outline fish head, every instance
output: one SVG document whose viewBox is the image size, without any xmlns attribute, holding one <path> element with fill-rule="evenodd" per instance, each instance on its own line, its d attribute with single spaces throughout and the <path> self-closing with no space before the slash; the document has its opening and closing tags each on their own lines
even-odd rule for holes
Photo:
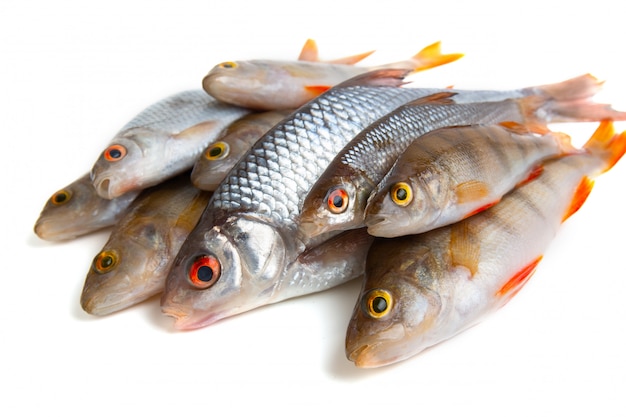
<svg viewBox="0 0 626 417">
<path fill-rule="evenodd" d="M 430 346 L 433 333 L 437 332 L 437 326 L 442 310 L 442 300 L 432 283 L 436 278 L 436 263 L 429 249 L 424 246 L 403 247 L 411 240 L 403 238 L 377 240 L 371 248 L 367 258 L 365 279 L 357 302 L 354 308 L 347 330 L 345 347 L 347 358 L 359 367 L 377 367 L 401 361 Z"/>
<path fill-rule="evenodd" d="M 106 315 L 129 307 L 160 293 L 163 289 L 170 262 L 174 255 L 168 241 L 164 241 L 164 234 L 159 232 L 150 218 L 138 218 L 130 227 L 124 228 L 124 233 L 113 234 L 101 251 L 95 257 L 85 280 L 80 300 L 83 310 L 92 315 Z"/>
<path fill-rule="evenodd" d="M 196 161 L 190 175 L 192 183 L 198 188 L 211 191 L 216 189 L 236 163 L 250 147 L 243 144 L 239 141 L 218 140 L 208 146 Z"/>
<path fill-rule="evenodd" d="M 363 226 L 365 205 L 371 186 L 365 181 L 355 176 L 350 177 L 339 175 L 323 175 L 316 183 L 307 196 L 303 204 L 299 220 L 300 228 L 307 237 L 315 237 L 327 232 L 355 229 Z"/>
<path fill-rule="evenodd" d="M 408 227 L 427 214 L 430 209 L 431 196 L 429 191 L 416 176 L 391 176 L 379 185 L 369 198 L 366 205 L 364 217 L 364 222 L 370 234 L 381 237 L 395 237 L 406 233 Z"/>
<path fill-rule="evenodd" d="M 281 76 L 282 70 L 280 66 L 267 64 L 260 60 L 244 60 L 240 61 L 228 61 L 220 63 L 211 69 L 202 81 L 203 89 L 210 95 L 223 102 L 259 110 L 273 110 L 272 106 L 267 108 L 267 96 L 276 95 L 276 80 L 284 80 L 286 74 Z"/>
<path fill-rule="evenodd" d="M 118 134 L 103 152 L 93 166 L 91 172 L 91 179 L 98 195 L 103 198 L 108 199 L 116 198 L 130 191 L 145 188 L 157 182 L 154 178 L 155 174 L 161 173 L 163 169 L 162 162 L 163 158 L 159 157 L 166 143 L 167 135 L 147 128 L 132 128 Z"/>
<path fill-rule="evenodd" d="M 162 311 L 175 319 L 175 327 L 179 329 L 191 329 L 206 326 L 220 319 L 253 309 L 272 302 L 279 276 L 286 266 L 286 258 L 285 243 L 280 233 L 271 224 L 251 218 L 237 216 L 229 218 L 221 225 L 215 225 L 207 230 L 202 227 L 203 219 L 191 233 L 180 249 L 167 278 L 165 290 L 161 300 Z"/>
<path fill-rule="evenodd" d="M 63 240 L 70 239 L 92 230 L 88 225 L 97 216 L 98 206 L 93 198 L 98 198 L 87 174 L 76 181 L 55 192 L 46 202 L 34 226 L 34 232 L 43 240 Z"/>
</svg>

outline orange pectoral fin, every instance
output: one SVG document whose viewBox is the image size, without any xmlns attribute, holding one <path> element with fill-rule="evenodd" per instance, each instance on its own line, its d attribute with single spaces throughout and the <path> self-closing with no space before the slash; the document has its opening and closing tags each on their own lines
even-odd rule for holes
<svg viewBox="0 0 626 417">
<path fill-rule="evenodd" d="M 489 196 L 490 192 L 489 186 L 485 183 L 481 181 L 476 180 L 472 180 L 457 185 L 454 190 L 457 198 L 457 202 L 460 204 L 477 201 L 484 199 Z"/>
<path fill-rule="evenodd" d="M 451 225 L 450 234 L 450 242 L 449 249 L 453 266 L 464 266 L 471 272 L 472 276 L 475 275 L 478 269 L 480 258 L 480 243 L 475 240 L 469 227 L 467 222 L 462 221 Z"/>
<path fill-rule="evenodd" d="M 570 216 L 577 212 L 584 203 L 589 195 L 594 185 L 594 181 L 585 176 L 582 179 L 577 188 L 573 198 L 568 209 L 565 213 L 562 219 L 562 222 L 566 221 Z"/>
<path fill-rule="evenodd" d="M 541 260 L 543 256 L 539 256 L 539 257 L 524 267 L 510 278 L 496 293 L 496 296 L 501 297 L 508 296 L 509 299 L 513 297 L 519 291 L 532 275 L 535 271 L 538 264 Z"/>
<path fill-rule="evenodd" d="M 331 86 L 318 85 L 316 86 L 306 86 L 304 87 L 306 91 L 314 95 L 315 96 L 319 95 L 323 93 L 331 88 Z"/>
</svg>

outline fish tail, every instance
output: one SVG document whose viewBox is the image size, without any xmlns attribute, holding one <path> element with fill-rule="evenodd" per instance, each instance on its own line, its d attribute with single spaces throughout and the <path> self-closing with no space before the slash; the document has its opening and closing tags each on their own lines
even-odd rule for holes
<svg viewBox="0 0 626 417">
<path fill-rule="evenodd" d="M 608 171 L 619 161 L 626 151 L 626 131 L 619 133 L 615 133 L 613 122 L 609 120 L 605 120 L 600 122 L 599 126 L 583 147 L 588 152 L 601 158 L 606 163 L 600 173 Z"/>
<path fill-rule="evenodd" d="M 540 86 L 532 88 L 532 93 L 520 101 L 524 115 L 532 122 L 550 123 L 559 122 L 589 122 L 605 120 L 626 120 L 626 112 L 616 110 L 607 104 L 593 102 L 592 97 L 600 91 L 604 82 L 589 74 L 585 74 L 562 82 Z"/>
<path fill-rule="evenodd" d="M 427 46 L 414 55 L 410 60 L 413 64 L 413 71 L 416 72 L 425 70 L 450 63 L 462 58 L 465 55 L 461 53 L 443 54 L 441 52 L 441 42 L 439 41 Z"/>
</svg>

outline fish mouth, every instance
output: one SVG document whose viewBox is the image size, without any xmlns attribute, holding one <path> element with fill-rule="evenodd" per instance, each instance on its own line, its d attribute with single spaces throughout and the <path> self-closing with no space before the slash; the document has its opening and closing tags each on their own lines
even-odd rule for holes
<svg viewBox="0 0 626 417">
<path fill-rule="evenodd" d="M 174 319 L 174 328 L 178 330 L 192 330 L 208 326 L 218 321 L 223 315 L 216 314 L 205 316 L 200 319 L 196 318 L 188 311 L 181 307 L 171 306 L 165 306 L 161 308 L 163 314 Z"/>
<path fill-rule="evenodd" d="M 396 362 L 402 357 L 401 348 L 406 335 L 406 330 L 402 324 L 396 324 L 375 334 L 358 339 L 358 331 L 352 327 L 349 329 L 346 346 L 346 354 L 347 358 L 360 368 L 374 368 L 379 367 Z"/>
<path fill-rule="evenodd" d="M 366 217 L 364 222 L 367 229 L 370 234 L 377 236 L 384 236 L 376 233 L 380 233 L 391 223 L 385 216 L 377 215 L 370 215 Z"/>
</svg>

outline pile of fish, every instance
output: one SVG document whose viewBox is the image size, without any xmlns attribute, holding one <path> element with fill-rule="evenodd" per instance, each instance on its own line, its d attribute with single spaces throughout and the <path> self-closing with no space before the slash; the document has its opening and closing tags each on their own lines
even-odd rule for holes
<svg viewBox="0 0 626 417">
<path fill-rule="evenodd" d="M 406 82 L 407 75 L 458 60 L 462 54 L 441 54 L 439 42 L 427 47 L 408 60 L 371 68 L 358 63 L 372 52 L 321 62 L 314 41 L 307 41 L 297 61 L 256 60 L 220 63 L 202 81 L 203 89 L 180 92 L 150 106 L 126 124 L 104 149 L 91 171 L 51 196 L 35 225 L 35 233 L 44 240 L 64 241 L 110 226 L 109 240 L 95 257 L 86 278 L 80 304 L 88 314 L 107 316 L 161 293 L 161 312 L 174 318 L 177 329 L 195 329 L 261 306 L 328 289 L 358 277 L 364 281 L 346 333 L 346 356 L 359 367 L 375 367 L 401 361 L 472 326 L 508 302 L 529 279 L 561 224 L 583 204 L 597 176 L 613 167 L 626 150 L 626 133 L 615 134 L 613 120 L 626 120 L 626 113 L 592 100 L 603 84 L 590 74 L 556 83 L 504 91 L 417 87 Z M 550 130 L 548 123 L 598 122 L 597 130 L 581 149 L 573 146 L 567 134 Z"/>
</svg>

